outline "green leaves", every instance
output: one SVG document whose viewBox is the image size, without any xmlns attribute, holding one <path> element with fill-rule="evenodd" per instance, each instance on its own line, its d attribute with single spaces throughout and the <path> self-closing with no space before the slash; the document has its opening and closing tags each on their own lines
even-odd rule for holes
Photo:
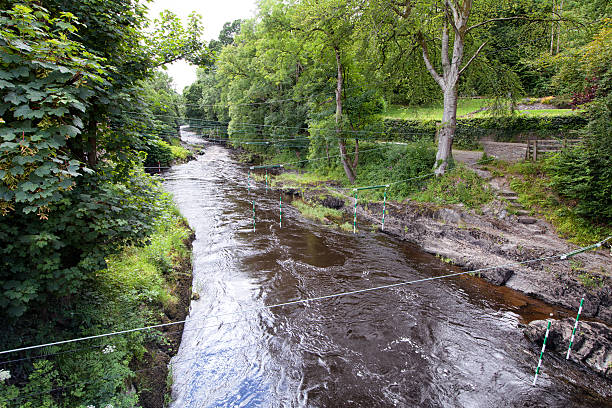
<svg viewBox="0 0 612 408">
<path fill-rule="evenodd" d="M 0 131 L 0 159 L 1 181 L 0 214 L 5 215 L 16 208 L 15 204 L 28 203 L 26 207 L 20 207 L 23 213 L 39 212 L 44 218 L 44 211 L 52 202 L 61 198 L 61 193 L 73 185 L 71 179 L 81 175 L 79 163 L 66 164 L 67 142 L 80 134 L 83 122 L 75 113 L 81 114 L 86 111 L 87 99 L 93 94 L 79 78 L 94 82 L 102 71 L 97 59 L 86 52 L 81 44 L 70 39 L 67 34 L 76 31 L 71 16 L 67 14 L 55 19 L 50 18 L 46 9 L 36 5 L 29 7 L 16 6 L 12 9 L 0 12 L 0 70 L 0 88 L 9 90 L 3 96 L 0 111 L 5 124 Z"/>
</svg>

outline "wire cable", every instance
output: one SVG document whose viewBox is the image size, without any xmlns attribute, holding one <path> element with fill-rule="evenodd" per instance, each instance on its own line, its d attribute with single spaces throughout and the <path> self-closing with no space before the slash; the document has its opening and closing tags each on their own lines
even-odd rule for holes
<svg viewBox="0 0 612 408">
<path fill-rule="evenodd" d="M 267 310 L 282 307 L 301 304 L 345 296 L 414 284 L 469 274 L 481 273 L 496 269 L 519 266 L 549 260 L 565 260 L 579 252 L 574 251 L 570 252 L 523 261 L 504 264 L 496 266 L 486 267 L 474 270 L 455 273 L 384 285 L 336 293 L 315 297 L 284 302 L 271 305 L 252 308 L 236 312 L 229 312 L 211 316 L 189 320 L 194 321 L 246 313 L 247 312 Z M 84 341 L 89 340 L 148 330 L 180 324 L 184 324 L 187 320 L 172 322 L 141 327 L 125 330 L 111 332 L 54 342 L 0 351 L 0 355 L 58 345 Z M 601 245 L 612 238 L 611 236 L 590 246 L 578 249 L 577 251 L 583 251 L 589 248 L 601 247 Z"/>
</svg>

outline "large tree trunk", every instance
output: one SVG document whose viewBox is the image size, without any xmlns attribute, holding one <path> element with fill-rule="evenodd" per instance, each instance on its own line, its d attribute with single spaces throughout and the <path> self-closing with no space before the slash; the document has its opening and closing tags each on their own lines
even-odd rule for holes
<svg viewBox="0 0 612 408">
<path fill-rule="evenodd" d="M 436 162 L 434 169 L 436 175 L 441 175 L 446 171 L 452 159 L 452 145 L 456 127 L 456 115 L 458 99 L 457 88 L 456 84 L 444 90 L 444 108 L 441 127 L 438 133 L 438 148 L 436 156 Z"/>
<path fill-rule="evenodd" d="M 338 48 L 335 48 L 335 53 L 337 65 L 337 76 L 336 99 L 336 113 L 335 117 L 336 125 L 336 131 L 340 152 L 340 157 L 347 177 L 351 183 L 355 183 L 355 174 L 353 169 L 347 159 L 346 147 L 344 138 L 342 134 L 342 100 L 343 80 L 342 65 Z"/>
<path fill-rule="evenodd" d="M 442 75 L 437 72 L 430 59 L 427 44 L 423 34 L 419 38 L 423 53 L 423 59 L 428 70 L 443 92 L 444 96 L 444 108 L 441 128 L 438 133 L 438 149 L 434 169 L 435 175 L 441 175 L 447 170 L 452 159 L 452 145 L 456 127 L 456 117 L 458 97 L 457 88 L 458 82 L 462 74 L 480 52 L 487 42 L 482 44 L 466 64 L 461 68 L 464 54 L 464 42 L 466 34 L 471 29 L 467 25 L 473 0 L 465 0 L 461 5 L 450 0 L 443 0 L 446 11 L 445 23 L 442 30 L 441 53 Z M 451 27 L 454 33 L 452 52 L 452 58 L 449 54 L 450 32 Z"/>
</svg>

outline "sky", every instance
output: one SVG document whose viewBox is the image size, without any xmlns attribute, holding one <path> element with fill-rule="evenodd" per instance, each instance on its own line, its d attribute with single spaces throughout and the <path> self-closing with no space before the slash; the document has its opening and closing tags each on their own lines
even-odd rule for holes
<svg viewBox="0 0 612 408">
<path fill-rule="evenodd" d="M 204 29 L 204 38 L 208 41 L 217 37 L 225 22 L 232 21 L 236 19 L 240 19 L 253 17 L 255 13 L 257 0 L 155 0 L 148 5 L 149 9 L 149 18 L 153 19 L 158 16 L 161 11 L 166 10 L 170 10 L 178 16 L 184 21 L 193 10 L 198 13 L 203 17 Z M 172 64 L 168 65 L 167 73 L 173 78 L 175 87 L 177 91 L 182 92 L 185 86 L 189 85 L 195 81 L 196 77 L 196 67 L 189 64 L 183 61 L 179 61 Z"/>
</svg>

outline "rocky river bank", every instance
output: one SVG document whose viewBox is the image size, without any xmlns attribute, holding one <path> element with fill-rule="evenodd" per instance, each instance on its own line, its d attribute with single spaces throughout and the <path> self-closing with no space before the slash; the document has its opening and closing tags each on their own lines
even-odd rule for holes
<svg viewBox="0 0 612 408">
<path fill-rule="evenodd" d="M 557 236 L 551 225 L 540 218 L 529 224 L 521 223 L 518 216 L 507 214 L 503 203 L 497 200 L 485 207 L 481 214 L 458 205 L 437 205 L 407 201 L 400 203 L 387 202 L 384 233 L 401 240 L 416 244 L 422 249 L 466 270 L 473 270 L 555 256 L 573 251 L 577 248 Z M 571 359 L 610 380 L 612 357 L 612 293 L 611 284 L 612 255 L 608 247 L 575 255 L 567 260 L 554 259 L 484 271 L 478 275 L 496 285 L 503 285 L 532 297 L 560 307 L 553 317 L 552 351 L 566 353 L 572 322 L 582 297 L 584 301 L 582 317 L 589 322 L 581 322 Z M 297 191 L 284 189 L 286 193 L 293 194 L 325 206 L 341 209 L 350 217 L 353 212 L 352 200 L 347 196 L 344 200 L 334 195 L 326 195 L 324 190 Z M 381 230 L 382 203 L 370 202 L 357 205 L 359 231 Z M 535 321 L 523 327 L 528 340 L 541 345 L 545 330 L 545 321 Z"/>
</svg>

